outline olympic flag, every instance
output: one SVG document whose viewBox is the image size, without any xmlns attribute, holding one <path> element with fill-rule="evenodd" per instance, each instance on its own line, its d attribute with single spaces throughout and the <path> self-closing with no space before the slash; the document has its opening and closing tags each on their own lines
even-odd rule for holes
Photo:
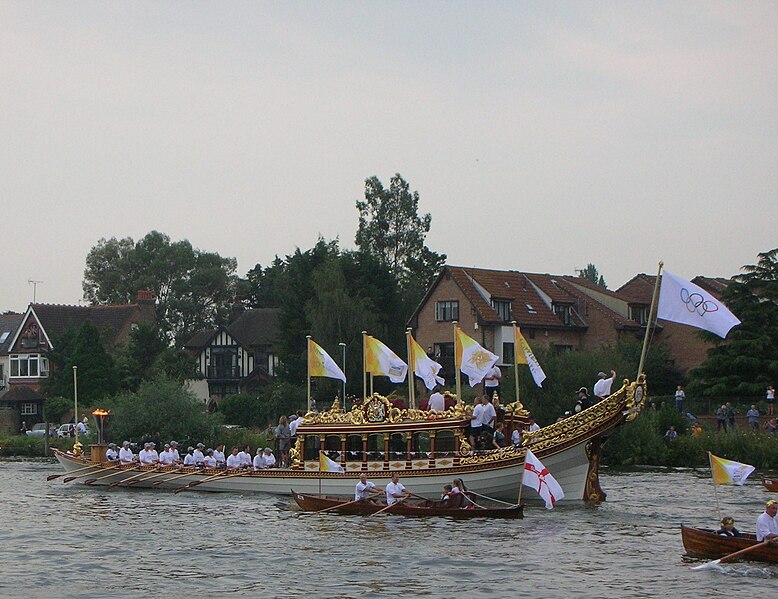
<svg viewBox="0 0 778 599">
<path fill-rule="evenodd" d="M 315 342 L 309 336 L 308 341 L 308 360 L 309 376 L 324 377 L 338 379 L 346 382 L 345 374 L 324 349 Z"/>
<path fill-rule="evenodd" d="M 562 488 L 550 473 L 529 449 L 527 449 L 522 480 L 522 484 L 535 489 L 544 501 L 547 509 L 553 509 L 556 502 L 564 498 L 564 494 Z"/>
<path fill-rule="evenodd" d="M 700 287 L 669 272 L 664 270 L 662 277 L 657 316 L 661 319 L 684 324 L 709 331 L 725 339 L 730 330 L 741 323 L 722 303 Z"/>
<path fill-rule="evenodd" d="M 526 340 L 522 334 L 519 328 L 514 325 L 515 343 L 515 352 L 516 364 L 527 364 L 535 382 L 538 387 L 542 387 L 542 382 L 547 378 L 539 363 Z"/>
<path fill-rule="evenodd" d="M 485 349 L 472 338 L 463 333 L 461 329 L 457 326 L 455 335 L 456 345 L 455 350 L 461 372 L 468 376 L 470 386 L 474 387 L 482 381 L 497 361 L 499 357 Z"/>
</svg>

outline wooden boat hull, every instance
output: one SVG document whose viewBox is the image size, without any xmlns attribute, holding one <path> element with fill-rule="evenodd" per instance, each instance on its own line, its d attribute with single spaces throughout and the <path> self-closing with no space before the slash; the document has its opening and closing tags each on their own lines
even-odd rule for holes
<svg viewBox="0 0 778 599">
<path fill-rule="evenodd" d="M 303 451 L 292 448 L 293 468 L 264 470 L 239 476 L 218 475 L 204 483 L 205 478 L 219 474 L 218 470 L 194 470 L 185 475 L 180 469 L 157 470 L 154 478 L 139 477 L 131 483 L 134 488 L 154 488 L 174 489 L 195 483 L 194 489 L 215 492 L 260 492 L 287 496 L 291 487 L 304 494 L 322 494 L 345 497 L 351 496 L 361 474 L 365 473 L 378 484 L 386 483 L 393 472 L 398 472 L 404 484 L 415 493 L 433 497 L 439 496 L 444 484 L 451 483 L 454 478 L 462 478 L 467 486 L 480 494 L 511 502 L 516 501 L 527 449 L 531 449 L 560 484 L 565 494 L 564 500 L 603 501 L 606 495 L 599 485 L 599 462 L 602 445 L 616 428 L 637 418 L 645 402 L 645 381 L 624 385 L 619 391 L 581 412 L 525 435 L 523 446 L 473 452 L 465 445 L 462 427 L 470 421 L 461 404 L 446 413 L 435 415 L 417 410 L 388 409 L 380 414 L 382 421 L 365 420 L 374 415 L 355 406 L 350 413 L 335 409 L 312 415 L 297 429 L 299 446 L 301 437 L 320 439 L 333 436 L 343 439 L 356 433 L 378 435 L 388 440 L 394 430 L 405 430 L 406 436 L 419 431 L 455 431 L 459 439 L 455 452 L 406 455 L 398 458 L 384 451 L 382 461 L 343 461 L 344 472 L 319 472 L 319 458 L 302 457 Z M 57 459 L 68 472 L 90 465 L 89 458 L 54 450 Z M 94 481 L 95 485 L 119 484 L 141 471 L 134 470 Z M 537 500 L 534 493 L 528 491 L 523 495 L 530 501 Z M 93 471 L 109 474 L 96 464 Z M 381 398 L 373 396 L 370 401 L 380 403 Z M 90 477 L 81 477 L 78 481 L 83 482 Z"/>
<path fill-rule="evenodd" d="M 766 490 L 772 492 L 778 492 L 778 480 L 774 479 L 769 479 L 763 478 L 762 483 Z"/>
<path fill-rule="evenodd" d="M 432 505 L 424 505 L 428 502 L 414 503 L 403 503 L 385 511 L 384 513 L 404 516 L 423 517 L 439 516 L 459 519 L 480 518 L 503 518 L 512 519 L 523 518 L 523 506 L 500 508 L 466 509 L 441 507 L 439 502 L 430 502 Z M 363 501 L 356 503 L 350 503 L 350 499 L 305 494 L 292 491 L 292 496 L 300 508 L 305 511 L 317 512 L 326 509 L 330 511 L 345 514 L 373 514 L 387 507 L 385 501 Z"/>
<path fill-rule="evenodd" d="M 681 531 L 682 543 L 687 554 L 691 557 L 714 559 L 722 557 L 757 544 L 755 535 L 744 534 L 740 537 L 727 537 L 718 535 L 716 531 L 682 526 Z M 778 546 L 771 546 L 767 545 L 754 550 L 744 555 L 743 560 L 766 562 L 778 564 Z"/>
</svg>

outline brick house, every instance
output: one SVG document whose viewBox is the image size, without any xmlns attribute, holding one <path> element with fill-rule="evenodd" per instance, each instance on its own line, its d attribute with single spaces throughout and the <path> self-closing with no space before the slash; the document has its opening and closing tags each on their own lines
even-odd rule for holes
<svg viewBox="0 0 778 599">
<path fill-rule="evenodd" d="M 3 387 L 0 391 L 0 430 L 16 433 L 23 419 L 30 426 L 43 420 L 42 407 L 45 397 L 45 385 L 50 375 L 48 355 L 57 339 L 69 329 L 77 328 L 89 321 L 99 330 L 109 352 L 127 343 L 131 331 L 143 322 L 152 325 L 156 324 L 155 301 L 151 292 L 139 291 L 136 303 L 120 305 L 71 306 L 67 305 L 31 304 L 23 315 L 7 315 L 0 319 L 0 338 L 6 337 L 0 345 L 0 367 L 3 372 Z M 6 332 L 12 322 L 15 326 Z"/>
<path fill-rule="evenodd" d="M 197 358 L 198 370 L 208 383 L 208 393 L 212 401 L 216 402 L 231 394 L 246 393 L 257 387 L 267 383 L 275 377 L 278 364 L 278 356 L 276 346 L 280 308 L 263 308 L 243 311 L 229 325 L 198 331 L 183 347 Z"/>
<path fill-rule="evenodd" d="M 453 321 L 457 321 L 462 330 L 499 356 L 498 364 L 505 366 L 513 364 L 514 348 L 511 320 L 515 320 L 530 344 L 550 346 L 558 351 L 594 349 L 604 344 L 614 344 L 623 336 L 640 337 L 641 325 L 630 318 L 627 302 L 614 293 L 573 276 L 460 267 L 447 265 L 442 270 L 409 320 L 419 343 L 438 359 L 449 377 L 453 370 Z"/>
</svg>

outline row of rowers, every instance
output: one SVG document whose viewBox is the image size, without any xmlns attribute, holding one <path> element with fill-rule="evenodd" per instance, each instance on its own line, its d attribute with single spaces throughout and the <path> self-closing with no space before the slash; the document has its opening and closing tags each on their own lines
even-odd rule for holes
<svg viewBox="0 0 778 599">
<path fill-rule="evenodd" d="M 205 448 L 204 444 L 198 443 L 196 447 L 189 447 L 182 461 L 178 449 L 178 445 L 176 441 L 165 444 L 162 452 L 157 453 L 154 442 L 147 442 L 137 455 L 132 452 L 129 441 L 124 441 L 121 448 L 117 449 L 117 444 L 109 443 L 106 453 L 106 460 L 117 462 L 121 465 L 181 465 L 202 468 L 251 469 L 257 470 L 269 468 L 276 466 L 276 459 L 269 447 L 257 449 L 256 454 L 252 459 L 249 446 L 244 447 L 242 451 L 233 446 L 231 454 L 225 456 L 223 444 L 218 444 L 215 449 Z"/>
<path fill-rule="evenodd" d="M 393 472 L 390 480 L 383 491 L 372 482 L 367 480 L 367 475 L 362 473 L 355 487 L 355 501 L 370 501 L 377 495 L 385 494 L 387 506 L 410 497 L 416 497 L 422 499 L 427 499 L 407 490 L 401 482 L 399 473 Z M 465 507 L 474 505 L 473 501 L 467 496 L 469 492 L 461 478 L 455 478 L 452 485 L 444 485 L 441 496 L 442 505 L 450 507 Z"/>
</svg>

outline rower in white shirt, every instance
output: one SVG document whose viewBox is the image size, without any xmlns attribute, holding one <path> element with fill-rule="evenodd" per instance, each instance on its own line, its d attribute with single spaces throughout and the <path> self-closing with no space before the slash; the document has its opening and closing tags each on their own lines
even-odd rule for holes
<svg viewBox="0 0 778 599">
<path fill-rule="evenodd" d="M 217 467 L 224 467 L 226 463 L 226 458 L 223 450 L 224 446 L 220 443 L 216 445 L 213 456 L 217 463 Z"/>
<path fill-rule="evenodd" d="M 155 459 L 156 452 L 151 449 L 153 444 L 149 443 L 144 443 L 144 449 L 139 452 L 138 457 L 141 465 L 152 465 L 158 461 L 158 457 Z"/>
<path fill-rule="evenodd" d="M 156 449 L 156 447 L 155 443 L 151 442 L 149 444 L 149 449 L 152 455 L 152 459 L 154 463 L 159 463 L 159 455 Z"/>
<path fill-rule="evenodd" d="M 195 459 L 193 454 L 194 448 L 190 446 L 188 448 L 187 453 L 184 458 L 184 466 L 195 466 L 196 464 Z"/>
<path fill-rule="evenodd" d="M 173 439 L 170 443 L 170 451 L 173 458 L 173 464 L 181 464 L 181 458 L 177 448 L 179 444 Z"/>
<path fill-rule="evenodd" d="M 242 451 L 238 453 L 239 462 L 241 467 L 250 467 L 252 464 L 252 458 L 250 452 L 250 446 L 246 445 Z"/>
<path fill-rule="evenodd" d="M 260 457 L 260 466 L 262 469 L 271 468 L 276 465 L 276 459 L 272 452 L 271 448 L 266 447 L 262 453 Z"/>
<path fill-rule="evenodd" d="M 206 468 L 217 468 L 217 461 L 214 457 L 214 450 L 209 448 L 206 452 L 204 459 L 204 464 Z"/>
<path fill-rule="evenodd" d="M 204 457 L 203 450 L 205 447 L 203 443 L 198 443 L 193 453 L 196 465 L 200 465 L 204 463 Z"/>
<path fill-rule="evenodd" d="M 173 464 L 174 457 L 170 449 L 170 445 L 165 443 L 163 451 L 159 455 L 159 463 L 163 465 L 169 465 Z"/>
<path fill-rule="evenodd" d="M 241 464 L 240 459 L 238 456 L 238 447 L 233 447 L 231 454 L 227 456 L 226 463 L 227 468 L 233 469 L 240 468 Z"/>
<path fill-rule="evenodd" d="M 109 443 L 108 448 L 106 452 L 106 460 L 113 462 L 118 461 L 119 453 L 118 455 L 116 443 Z"/>
<path fill-rule="evenodd" d="M 137 457 L 135 456 L 130 448 L 130 444 L 129 441 L 124 441 L 121 448 L 119 452 L 119 458 L 120 464 L 124 465 L 131 464 L 137 461 Z"/>
</svg>

